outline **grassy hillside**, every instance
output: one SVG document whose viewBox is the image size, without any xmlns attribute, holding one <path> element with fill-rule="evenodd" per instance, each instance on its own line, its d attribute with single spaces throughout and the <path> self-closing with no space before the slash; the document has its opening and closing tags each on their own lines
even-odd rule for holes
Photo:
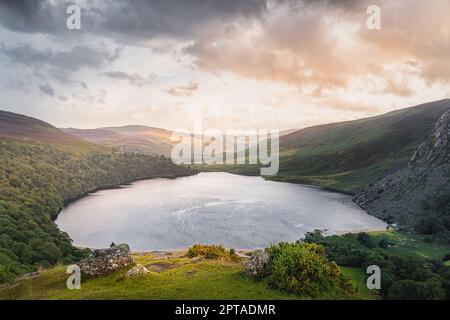
<svg viewBox="0 0 450 320">
<path fill-rule="evenodd" d="M 17 138 L 24 141 L 28 140 L 33 141 L 37 141 L 49 144 L 61 150 L 73 153 L 83 153 L 93 151 L 99 151 L 103 149 L 97 145 L 91 143 L 64 132 L 49 124 L 40 120 L 14 113 L 0 110 L 0 138 Z"/>
<path fill-rule="evenodd" d="M 311 299 L 306 296 L 297 296 L 269 288 L 266 281 L 257 281 L 245 276 L 242 263 L 214 260 L 189 258 L 183 255 L 163 256 L 154 253 L 134 254 L 135 262 L 144 265 L 152 273 L 134 278 L 128 278 L 124 276 L 128 268 L 103 277 L 88 279 L 82 282 L 82 289 L 71 291 L 66 288 L 66 267 L 61 266 L 43 271 L 39 277 L 21 280 L 0 287 L 0 299 L 221 299 Z M 351 296 L 340 296 L 329 293 L 317 298 L 324 299 L 374 299 L 378 297 L 364 289 L 361 293 Z M 360 271 L 347 268 L 343 273 L 353 275 L 361 282 L 365 276 Z M 363 283 L 358 283 L 359 287 L 363 288 Z"/>
<path fill-rule="evenodd" d="M 298 131 L 281 138 L 280 144 L 281 148 L 280 170 L 276 180 L 309 183 L 352 192 L 385 175 L 405 165 L 409 160 L 417 147 L 431 131 L 439 118 L 450 106 L 450 100 L 446 99 L 396 111 L 375 117 L 353 121 L 331 124 L 309 128 Z"/>
<path fill-rule="evenodd" d="M 40 277 L 29 280 L 24 280 L 11 289 L 6 286 L 0 289 L 0 299 L 291 299 L 295 297 L 269 289 L 265 283 L 253 281 L 244 275 L 242 264 L 210 260 L 197 260 L 184 257 L 177 257 L 166 259 L 151 254 L 141 255 L 134 255 L 136 262 L 146 266 L 149 270 L 153 270 L 149 275 L 145 275 L 134 278 L 124 278 L 127 269 L 105 276 L 87 280 L 82 282 L 82 289 L 71 291 L 66 288 L 66 282 L 67 276 L 65 267 L 58 267 L 43 272 Z"/>
<path fill-rule="evenodd" d="M 49 125 L 34 119 L 3 112 L 0 124 L 3 133 L 7 132 L 8 136 L 0 134 L 0 283 L 12 279 L 17 275 L 34 270 L 40 266 L 47 267 L 62 261 L 74 261 L 82 256 L 83 252 L 72 247 L 68 235 L 59 231 L 54 221 L 65 203 L 80 196 L 93 189 L 111 186 L 139 179 L 164 176 L 169 177 L 192 174 L 191 170 L 179 167 L 173 164 L 170 159 L 136 154 L 124 154 L 115 152 L 72 137 Z M 11 131 L 4 131 L 7 126 Z M 20 126 L 24 128 L 22 133 Z"/>
</svg>

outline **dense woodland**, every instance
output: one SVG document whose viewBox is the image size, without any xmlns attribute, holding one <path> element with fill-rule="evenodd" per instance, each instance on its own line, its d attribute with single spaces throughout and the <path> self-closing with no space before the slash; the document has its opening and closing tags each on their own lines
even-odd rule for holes
<svg viewBox="0 0 450 320">
<path fill-rule="evenodd" d="M 136 154 L 123 154 L 103 149 L 72 153 L 50 145 L 33 141 L 0 137 L 0 283 L 10 280 L 18 275 L 35 270 L 40 266 L 47 267 L 60 262 L 69 263 L 82 257 L 87 252 L 72 247 L 70 237 L 58 229 L 54 221 L 64 204 L 94 189 L 117 185 L 135 180 L 160 176 L 175 176 L 193 174 L 191 170 L 174 165 L 170 160 L 164 157 L 153 157 Z"/>
</svg>

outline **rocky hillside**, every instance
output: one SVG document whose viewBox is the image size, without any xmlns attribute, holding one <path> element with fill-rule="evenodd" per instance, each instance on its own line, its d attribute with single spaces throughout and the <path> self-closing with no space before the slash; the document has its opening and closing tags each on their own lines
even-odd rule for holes
<svg viewBox="0 0 450 320">
<path fill-rule="evenodd" d="M 450 129 L 450 104 L 449 110 L 442 115 L 435 125 L 434 129 L 426 140 L 416 149 L 407 166 L 370 185 L 367 189 L 359 193 L 354 197 L 354 201 L 371 214 L 404 227 L 415 230 L 421 233 L 432 235 L 448 243 L 450 239 Z"/>
</svg>

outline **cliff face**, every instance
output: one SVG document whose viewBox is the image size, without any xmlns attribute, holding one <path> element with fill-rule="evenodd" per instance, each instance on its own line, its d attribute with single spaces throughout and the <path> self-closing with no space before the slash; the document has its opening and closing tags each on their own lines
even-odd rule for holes
<svg viewBox="0 0 450 320">
<path fill-rule="evenodd" d="M 410 161 L 408 167 L 415 169 L 426 169 L 444 163 L 448 163 L 450 159 L 449 151 L 450 149 L 449 145 L 450 125 L 450 109 L 439 119 L 431 136 L 423 143 L 417 149 Z"/>
<path fill-rule="evenodd" d="M 439 195 L 450 195 L 450 108 L 437 122 L 432 133 L 417 149 L 409 162 L 408 166 L 372 184 L 365 190 L 355 195 L 354 201 L 369 213 L 373 215 L 393 223 L 397 223 L 406 228 L 416 227 L 421 218 L 433 213 L 424 209 L 424 202 L 433 202 Z"/>
</svg>

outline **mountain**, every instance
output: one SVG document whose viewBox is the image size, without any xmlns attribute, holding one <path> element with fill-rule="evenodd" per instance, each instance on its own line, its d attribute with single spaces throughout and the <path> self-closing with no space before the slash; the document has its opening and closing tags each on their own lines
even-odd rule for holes
<svg viewBox="0 0 450 320">
<path fill-rule="evenodd" d="M 436 237 L 445 243 L 450 243 L 450 104 L 448 110 L 439 119 L 430 135 L 418 147 L 411 158 L 407 166 L 370 185 L 367 189 L 359 193 L 354 197 L 354 201 L 371 214 L 389 221 L 397 223 L 404 227 L 414 228 L 418 232 Z"/>
<path fill-rule="evenodd" d="M 379 116 L 353 121 L 335 123 L 307 128 L 292 133 L 280 138 L 280 169 L 278 175 L 270 178 L 276 180 L 312 184 L 354 193 L 374 181 L 407 165 L 416 149 L 430 133 L 438 120 L 448 109 L 450 105 L 450 99 L 445 99 L 391 112 Z"/>
<path fill-rule="evenodd" d="M 53 126 L 43 121 L 37 119 L 14 113 L 0 110 L 0 137 L 6 137 L 16 139 L 27 139 L 50 144 L 62 150 L 74 152 L 99 150 L 101 148 L 84 140 L 64 132 Z"/>
<path fill-rule="evenodd" d="M 83 129 L 67 128 L 62 130 L 67 133 L 97 144 L 108 147 L 114 148 L 123 152 L 138 153 L 149 155 L 160 155 L 169 156 L 172 148 L 174 144 L 171 140 L 172 132 L 167 130 L 145 126 L 131 125 L 130 126 L 116 127 L 109 127 L 94 129 Z"/>
</svg>

